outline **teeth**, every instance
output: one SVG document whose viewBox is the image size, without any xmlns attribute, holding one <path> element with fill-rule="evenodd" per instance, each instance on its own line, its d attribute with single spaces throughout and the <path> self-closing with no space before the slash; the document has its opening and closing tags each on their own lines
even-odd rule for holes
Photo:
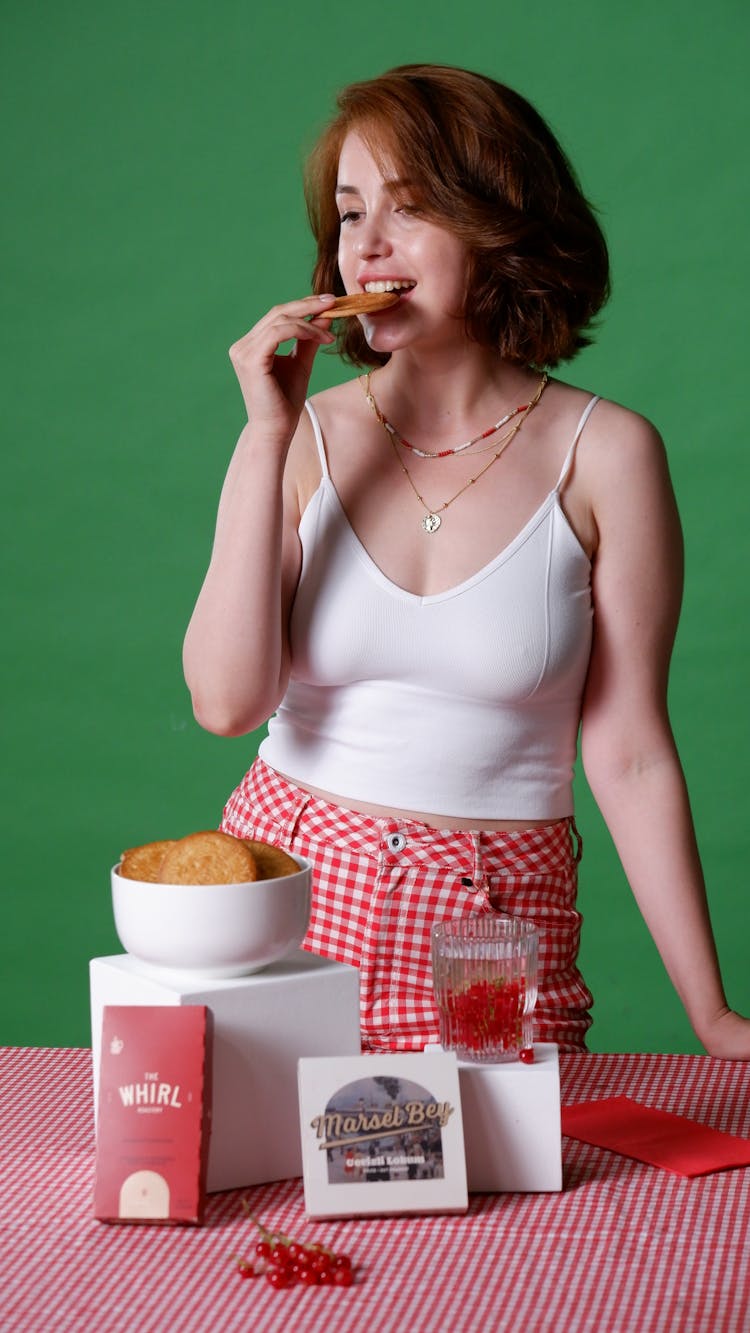
<svg viewBox="0 0 750 1333">
<path fill-rule="evenodd" d="M 369 293 L 383 293 L 393 291 L 412 289 L 416 284 L 411 280 L 385 280 L 369 282 L 364 285 L 364 290 Z"/>
</svg>

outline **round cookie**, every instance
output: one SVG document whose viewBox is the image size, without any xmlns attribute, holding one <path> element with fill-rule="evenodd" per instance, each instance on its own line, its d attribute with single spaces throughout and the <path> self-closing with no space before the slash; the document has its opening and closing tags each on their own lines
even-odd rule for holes
<svg viewBox="0 0 750 1333">
<path fill-rule="evenodd" d="M 160 840 L 126 850 L 122 854 L 118 872 L 121 877 L 146 882 L 155 883 L 160 881 L 161 866 L 165 855 L 174 845 L 174 840 Z"/>
<path fill-rule="evenodd" d="M 335 319 L 356 316 L 360 314 L 382 310 L 396 303 L 401 295 L 399 291 L 378 293 L 370 293 L 364 292 L 347 294 L 336 298 L 333 304 L 315 316 L 316 320 Z"/>
<path fill-rule="evenodd" d="M 258 876 L 256 863 L 251 850 L 243 841 L 231 835 L 213 830 L 190 834 L 176 842 L 166 855 L 161 866 L 161 882 L 168 884 L 221 884 L 254 881 Z"/>
<path fill-rule="evenodd" d="M 283 877 L 299 872 L 300 867 L 292 856 L 276 846 L 264 842 L 245 839 L 244 843 L 250 850 L 257 864 L 259 880 Z"/>
</svg>

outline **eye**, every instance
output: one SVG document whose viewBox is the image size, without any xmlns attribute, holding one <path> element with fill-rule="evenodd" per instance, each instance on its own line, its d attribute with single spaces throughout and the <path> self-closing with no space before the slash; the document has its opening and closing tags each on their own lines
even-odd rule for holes
<svg viewBox="0 0 750 1333">
<path fill-rule="evenodd" d="M 354 222 L 361 216 L 361 213 L 355 210 L 347 210 L 340 215 L 340 223 L 342 224 Z"/>
<path fill-rule="evenodd" d="M 423 211 L 418 204 L 404 201 L 398 204 L 396 210 L 399 213 L 408 216 L 419 216 L 423 215 Z"/>
</svg>

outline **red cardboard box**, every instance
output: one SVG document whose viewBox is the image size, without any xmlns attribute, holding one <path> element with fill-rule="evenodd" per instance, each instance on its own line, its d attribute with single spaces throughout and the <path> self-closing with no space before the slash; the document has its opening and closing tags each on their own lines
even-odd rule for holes
<svg viewBox="0 0 750 1333">
<path fill-rule="evenodd" d="M 94 1213 L 101 1221 L 198 1222 L 202 1219 L 210 1126 L 210 1010 L 204 1005 L 184 1006 L 108 1006 L 104 1007 L 99 1085 Z"/>
</svg>

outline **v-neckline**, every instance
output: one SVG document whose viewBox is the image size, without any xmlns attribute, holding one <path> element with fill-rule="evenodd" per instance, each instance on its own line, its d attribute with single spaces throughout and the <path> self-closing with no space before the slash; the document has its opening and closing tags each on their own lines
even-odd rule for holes
<svg viewBox="0 0 750 1333">
<path fill-rule="evenodd" d="M 326 474 L 321 477 L 320 490 L 333 504 L 343 525 L 349 541 L 358 557 L 378 583 L 390 594 L 401 599 L 425 605 L 441 602 L 464 593 L 487 577 L 515 554 L 545 518 L 551 509 L 556 509 L 585 559 L 589 560 L 559 501 L 559 493 L 556 487 L 551 490 L 515 536 L 493 557 L 472 575 L 447 589 L 433 594 L 420 594 L 405 588 L 388 577 L 372 557 L 353 528 L 330 475 Z"/>
</svg>

